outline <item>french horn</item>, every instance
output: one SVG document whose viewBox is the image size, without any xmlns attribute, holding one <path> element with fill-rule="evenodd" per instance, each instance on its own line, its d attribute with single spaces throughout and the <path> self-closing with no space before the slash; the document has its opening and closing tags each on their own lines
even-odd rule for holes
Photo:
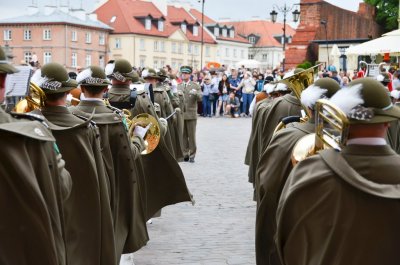
<svg viewBox="0 0 400 265">
<path fill-rule="evenodd" d="M 130 111 L 124 108 L 122 111 L 123 118 L 125 121 L 129 131 L 129 136 L 132 137 L 134 128 L 136 126 L 140 126 L 145 127 L 150 126 L 144 138 L 145 148 L 141 154 L 143 155 L 147 155 L 154 151 L 158 145 L 160 141 L 161 135 L 160 126 L 156 118 L 151 115 L 146 113 L 142 113 L 132 118 L 131 119 L 132 115 Z M 103 99 L 106 105 L 111 105 L 108 99 Z"/>
</svg>

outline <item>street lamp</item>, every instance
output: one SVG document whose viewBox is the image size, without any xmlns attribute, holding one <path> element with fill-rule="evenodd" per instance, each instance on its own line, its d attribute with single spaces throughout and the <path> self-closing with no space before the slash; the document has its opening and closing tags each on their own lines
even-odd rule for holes
<svg viewBox="0 0 400 265">
<path fill-rule="evenodd" d="M 204 6 L 205 0 L 198 0 L 199 4 L 201 1 L 202 5 L 202 10 L 201 27 L 201 58 L 200 67 L 200 71 L 202 71 L 203 67 L 203 57 L 204 35 Z"/>
<path fill-rule="evenodd" d="M 325 29 L 326 44 L 327 56 L 327 68 L 328 68 L 330 64 L 329 63 L 329 45 L 328 40 L 327 25 L 328 24 L 327 20 L 323 19 L 320 21 L 321 25 L 324 25 Z"/>
<path fill-rule="evenodd" d="M 273 8 L 272 12 L 270 12 L 271 19 L 274 24 L 277 20 L 278 12 L 274 10 L 276 9 L 282 13 L 283 13 L 284 17 L 283 30 L 283 56 L 284 54 L 283 63 L 283 71 L 285 71 L 285 60 L 286 40 L 286 15 L 293 10 L 294 6 L 300 4 L 295 4 L 290 7 L 288 7 L 285 2 L 285 4 L 283 7 L 279 7 L 276 5 L 273 6 Z M 294 23 L 298 22 L 300 16 L 300 12 L 297 8 L 296 10 L 292 12 L 293 18 Z"/>
</svg>

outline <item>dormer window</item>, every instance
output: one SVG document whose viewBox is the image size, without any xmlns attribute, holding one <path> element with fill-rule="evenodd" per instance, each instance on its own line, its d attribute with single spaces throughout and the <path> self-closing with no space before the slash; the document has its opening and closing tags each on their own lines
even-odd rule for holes
<svg viewBox="0 0 400 265">
<path fill-rule="evenodd" d="M 164 22 L 161 18 L 158 22 L 158 31 L 163 32 L 164 30 Z"/>
<path fill-rule="evenodd" d="M 223 30 L 222 28 L 222 33 L 223 37 L 227 37 L 227 30 L 225 27 Z"/>
<path fill-rule="evenodd" d="M 235 33 L 233 29 L 231 29 L 230 32 L 230 38 L 235 38 Z"/>
<path fill-rule="evenodd" d="M 249 37 L 249 41 L 251 44 L 255 44 L 256 40 L 255 36 L 251 36 Z"/>
<path fill-rule="evenodd" d="M 145 29 L 147 30 L 151 30 L 151 18 L 149 17 L 145 19 Z"/>
<path fill-rule="evenodd" d="M 194 25 L 193 28 L 193 34 L 194 36 L 198 36 L 199 34 L 199 29 L 197 25 Z"/>
<path fill-rule="evenodd" d="M 219 35 L 219 29 L 220 28 L 216 27 L 214 29 L 214 34 L 217 38 Z"/>
<path fill-rule="evenodd" d="M 181 30 L 185 33 L 186 33 L 187 27 L 186 23 L 184 21 L 181 25 Z"/>
</svg>

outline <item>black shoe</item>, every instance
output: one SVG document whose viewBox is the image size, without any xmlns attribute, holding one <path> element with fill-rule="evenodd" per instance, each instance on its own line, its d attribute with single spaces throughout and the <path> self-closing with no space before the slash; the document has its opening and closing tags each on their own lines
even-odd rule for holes
<svg viewBox="0 0 400 265">
<path fill-rule="evenodd" d="M 185 156 L 184 159 L 185 162 L 188 162 L 189 160 L 189 156 Z"/>
<path fill-rule="evenodd" d="M 190 158 L 189 161 L 190 163 L 194 163 L 195 162 L 194 158 Z"/>
</svg>

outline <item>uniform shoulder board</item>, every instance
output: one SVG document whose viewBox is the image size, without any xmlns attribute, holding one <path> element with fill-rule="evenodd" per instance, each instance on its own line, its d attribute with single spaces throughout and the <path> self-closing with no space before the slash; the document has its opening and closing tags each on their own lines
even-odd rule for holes
<svg viewBox="0 0 400 265">
<path fill-rule="evenodd" d="M 10 115 L 15 118 L 18 119 L 28 119 L 34 121 L 38 121 L 42 123 L 45 127 L 49 128 L 49 126 L 46 122 L 45 117 L 41 115 L 32 113 L 22 113 L 10 112 Z"/>
</svg>

